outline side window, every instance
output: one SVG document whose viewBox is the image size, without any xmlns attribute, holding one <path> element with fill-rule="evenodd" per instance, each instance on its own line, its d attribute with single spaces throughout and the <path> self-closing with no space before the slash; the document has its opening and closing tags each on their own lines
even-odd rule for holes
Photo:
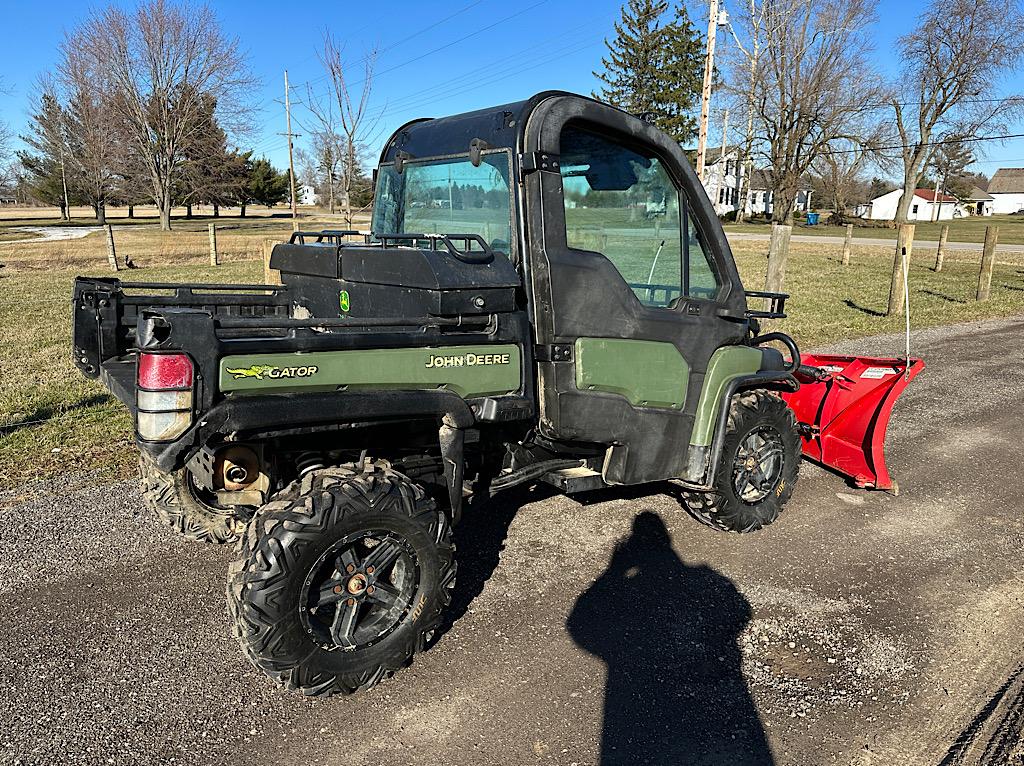
<svg viewBox="0 0 1024 766">
<path fill-rule="evenodd" d="M 720 285 L 717 278 L 709 255 L 698 234 L 692 219 L 688 213 L 686 232 L 684 243 L 684 293 L 690 297 L 709 299 L 714 299 L 717 295 Z"/>
<path fill-rule="evenodd" d="M 708 290 L 717 291 L 715 277 L 697 237 L 684 232 L 680 211 L 680 193 L 657 156 L 570 124 L 564 128 L 561 137 L 560 165 L 563 182 L 567 243 L 572 248 L 600 252 L 613 263 L 640 302 L 650 307 L 669 307 L 680 295 L 687 294 L 687 271 L 691 274 L 689 294 L 704 297 Z M 684 269 L 684 252 L 692 241 L 688 269 Z"/>
</svg>

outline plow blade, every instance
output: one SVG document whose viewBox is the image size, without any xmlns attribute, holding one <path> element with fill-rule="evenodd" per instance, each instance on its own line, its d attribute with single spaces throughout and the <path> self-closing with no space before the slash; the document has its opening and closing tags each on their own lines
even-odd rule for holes
<svg viewBox="0 0 1024 766">
<path fill-rule="evenodd" d="M 803 354 L 797 375 L 801 383 L 800 390 L 782 395 L 794 412 L 801 430 L 803 455 L 850 478 L 856 486 L 898 492 L 898 485 L 891 477 L 885 464 L 884 445 L 887 428 L 894 403 L 907 385 L 924 367 L 924 361 L 914 358 L 902 359 Z"/>
</svg>

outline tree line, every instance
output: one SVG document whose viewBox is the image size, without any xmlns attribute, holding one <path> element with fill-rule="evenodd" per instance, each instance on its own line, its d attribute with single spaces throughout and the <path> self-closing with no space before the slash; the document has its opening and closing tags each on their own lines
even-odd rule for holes
<svg viewBox="0 0 1024 766">
<path fill-rule="evenodd" d="M 98 223 L 105 223 L 107 206 L 127 206 L 131 218 L 136 205 L 155 204 L 162 229 L 171 229 L 171 208 L 185 207 L 190 217 L 193 205 L 211 205 L 216 216 L 222 206 L 238 207 L 243 217 L 249 204 L 275 205 L 289 197 L 289 178 L 266 159 L 238 146 L 251 132 L 254 110 L 248 98 L 254 84 L 237 39 L 225 34 L 212 10 L 205 6 L 148 0 L 129 10 L 114 5 L 93 12 L 60 44 L 57 67 L 37 82 L 27 130 L 21 138 L 26 148 L 16 152 L 17 163 L 6 182 L 34 201 L 59 207 L 62 219 L 68 219 L 71 205 L 90 205 Z"/>
<path fill-rule="evenodd" d="M 925 6 L 912 30 L 895 41 L 900 71 L 887 75 L 877 70 L 874 44 L 877 4 L 874 0 L 739 0 L 731 18 L 714 20 L 728 43 L 715 66 L 714 99 L 733 116 L 731 141 L 744 168 L 738 197 L 745 201 L 754 167 L 762 171 L 773 197 L 772 221 L 792 224 L 799 191 L 813 183 L 838 215 L 870 189 L 867 172 L 898 177 L 893 187 L 903 190 L 895 222 L 906 222 L 915 189 L 925 183 L 950 191 L 986 180 L 970 171 L 979 141 L 1003 135 L 1024 112 L 1024 94 L 995 95 L 1006 85 L 1013 87 L 1024 52 L 1024 16 L 1020 0 L 934 0 Z M 598 76 L 604 84 L 594 96 L 651 120 L 683 144 L 691 142 L 698 131 L 693 115 L 700 96 L 705 44 L 681 1 L 672 6 L 665 0 L 629 0 L 623 7 Z"/>
</svg>

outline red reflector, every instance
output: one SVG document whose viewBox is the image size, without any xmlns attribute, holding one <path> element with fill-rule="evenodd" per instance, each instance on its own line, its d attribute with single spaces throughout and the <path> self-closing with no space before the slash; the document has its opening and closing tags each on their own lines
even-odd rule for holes
<svg viewBox="0 0 1024 766">
<path fill-rule="evenodd" d="M 137 375 L 138 385 L 143 388 L 153 390 L 192 388 L 193 379 L 193 363 L 186 354 L 162 354 L 140 353 L 138 358 Z"/>
</svg>

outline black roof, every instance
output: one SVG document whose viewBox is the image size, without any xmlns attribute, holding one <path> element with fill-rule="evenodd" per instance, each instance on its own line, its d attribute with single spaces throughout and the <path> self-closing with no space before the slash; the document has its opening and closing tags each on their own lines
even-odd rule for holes
<svg viewBox="0 0 1024 766">
<path fill-rule="evenodd" d="M 411 121 L 396 130 L 385 145 L 380 158 L 381 164 L 393 161 L 398 151 L 406 152 L 414 159 L 420 157 L 434 157 L 468 153 L 471 140 L 475 138 L 484 140 L 492 148 L 506 148 L 515 150 L 526 121 L 534 108 L 544 100 L 553 96 L 568 96 L 579 99 L 594 100 L 581 95 L 560 91 L 544 91 L 524 100 L 440 118 L 423 118 Z"/>
</svg>

